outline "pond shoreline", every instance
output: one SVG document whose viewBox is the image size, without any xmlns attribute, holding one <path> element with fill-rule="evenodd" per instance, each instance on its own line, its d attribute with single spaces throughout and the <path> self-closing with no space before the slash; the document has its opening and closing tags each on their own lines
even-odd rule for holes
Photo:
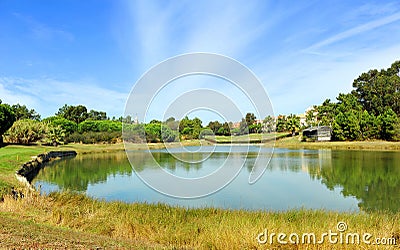
<svg viewBox="0 0 400 250">
<path fill-rule="evenodd" d="M 17 180 L 23 183 L 32 189 L 31 182 L 45 165 L 47 163 L 54 160 L 59 159 L 74 157 L 77 155 L 77 151 L 70 150 L 68 151 L 52 151 L 35 156 L 29 161 L 24 163 L 19 170 L 16 171 L 16 176 Z"/>
<path fill-rule="evenodd" d="M 349 227 L 348 232 L 367 232 L 377 236 L 389 237 L 396 240 L 394 247 L 398 247 L 400 237 L 399 212 L 393 213 L 387 211 L 367 213 L 337 212 L 321 210 L 308 210 L 302 209 L 276 212 L 270 211 L 227 210 L 215 208 L 200 208 L 188 209 L 162 204 L 110 202 L 92 198 L 82 194 L 63 192 L 43 196 L 33 191 L 23 199 L 16 200 L 6 195 L 4 202 L 0 202 L 0 222 L 5 225 L 5 238 L 1 239 L 0 246 L 36 248 L 55 248 L 73 246 L 88 248 L 100 247 L 109 248 L 202 248 L 217 248 L 222 249 L 232 247 L 253 249 L 266 247 L 277 248 L 283 246 L 276 243 L 271 245 L 260 245 L 256 239 L 257 235 L 267 229 L 271 232 L 297 233 L 312 232 L 320 235 L 329 230 L 336 230 L 337 222 L 346 222 Z M 3 179 L 14 186 L 17 182 L 14 176 L 15 170 L 32 155 L 37 155 L 41 152 L 55 149 L 51 147 L 35 146 L 11 146 L 1 147 L 0 164 L 4 170 Z M 73 150 L 80 154 L 116 152 L 124 150 L 124 145 L 90 145 L 70 144 L 57 148 L 61 150 Z M 291 249 L 332 249 L 332 245 L 326 242 L 319 245 L 287 246 Z M 352 245 L 351 248 L 360 247 L 368 247 L 368 245 Z M 49 244 L 55 240 L 57 244 Z M 80 241 L 75 240 L 79 235 Z M 20 235 L 24 235 L 23 242 Z"/>
<path fill-rule="evenodd" d="M 400 142 L 394 142 L 377 140 L 371 141 L 341 141 L 319 142 L 303 142 L 299 140 L 298 136 L 294 137 L 287 137 L 275 140 L 274 147 L 278 148 L 299 149 L 321 149 L 344 150 L 354 150 L 377 151 L 400 151 Z M 121 151 L 125 151 L 125 147 L 124 143 L 110 144 L 77 144 L 71 143 L 61 147 L 61 149 L 69 149 L 74 150 L 80 154 L 103 153 Z M 242 145 L 235 143 L 230 144 L 220 143 L 215 143 L 205 140 L 192 140 L 188 141 L 176 142 L 166 144 L 162 143 L 134 144 L 129 144 L 129 147 L 137 150 L 158 149 L 169 147 L 194 146 L 209 145 Z M 270 144 L 265 145 L 262 143 L 248 143 L 251 145 L 270 146 Z"/>
</svg>

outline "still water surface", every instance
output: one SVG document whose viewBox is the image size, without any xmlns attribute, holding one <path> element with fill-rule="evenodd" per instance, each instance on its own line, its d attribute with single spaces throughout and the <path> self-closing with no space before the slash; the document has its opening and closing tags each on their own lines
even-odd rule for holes
<svg viewBox="0 0 400 250">
<path fill-rule="evenodd" d="M 107 200 L 119 200 L 129 202 L 165 203 L 187 207 L 202 207 L 209 206 L 236 209 L 240 208 L 249 209 L 282 210 L 301 208 L 324 209 L 338 211 L 368 211 L 381 210 L 400 211 L 400 154 L 396 152 L 387 152 L 285 149 L 275 149 L 272 159 L 264 175 L 253 186 L 247 183 L 255 158 L 253 154 L 246 154 L 247 148 L 236 147 L 234 151 L 237 156 L 246 159 L 244 167 L 230 184 L 218 192 L 200 199 L 178 199 L 169 197 L 155 191 L 143 183 L 133 170 L 124 152 L 103 154 L 78 155 L 77 157 L 54 162 L 43 168 L 33 182 L 35 186 L 41 186 L 42 192 L 69 190 L 83 192 L 90 196 Z M 199 151 L 193 146 L 174 150 L 175 157 L 165 150 L 153 150 L 152 155 L 163 168 L 178 176 L 192 178 L 201 177 L 211 173 L 221 166 L 231 149 L 229 146 L 204 147 Z M 161 169 L 154 165 L 153 159 L 141 151 L 132 151 L 138 170 L 144 173 L 157 175 Z M 184 163 L 176 158 L 177 154 L 186 159 L 208 159 L 198 163 Z M 252 146 L 251 151 L 256 151 L 259 147 Z"/>
</svg>

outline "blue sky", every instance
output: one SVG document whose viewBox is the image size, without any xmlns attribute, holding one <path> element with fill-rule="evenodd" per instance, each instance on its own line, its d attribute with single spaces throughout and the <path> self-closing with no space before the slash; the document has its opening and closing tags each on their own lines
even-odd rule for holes
<svg viewBox="0 0 400 250">
<path fill-rule="evenodd" d="M 262 82 L 273 104 L 276 114 L 302 113 L 310 105 L 319 104 L 327 98 L 334 100 L 338 93 L 350 91 L 353 79 L 363 72 L 373 68 L 388 68 L 393 61 L 400 60 L 400 3 L 396 1 L 118 1 L 111 0 L 97 1 L 24 1 L 0 0 L 0 99 L 9 104 L 19 103 L 35 109 L 44 117 L 52 115 L 65 103 L 74 105 L 82 104 L 91 109 L 106 111 L 110 117 L 123 115 L 125 102 L 134 84 L 149 68 L 170 57 L 189 52 L 210 52 L 229 56 L 250 68 Z"/>
</svg>

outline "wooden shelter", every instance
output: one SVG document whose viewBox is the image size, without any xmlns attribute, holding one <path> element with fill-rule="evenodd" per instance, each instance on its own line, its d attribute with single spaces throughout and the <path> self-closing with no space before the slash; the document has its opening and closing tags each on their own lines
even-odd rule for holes
<svg viewBox="0 0 400 250">
<path fill-rule="evenodd" d="M 331 127 L 327 126 L 317 126 L 319 127 L 314 127 L 308 128 L 303 130 L 303 136 L 305 136 L 313 140 L 318 141 L 330 141 L 331 139 L 332 130 Z"/>
</svg>

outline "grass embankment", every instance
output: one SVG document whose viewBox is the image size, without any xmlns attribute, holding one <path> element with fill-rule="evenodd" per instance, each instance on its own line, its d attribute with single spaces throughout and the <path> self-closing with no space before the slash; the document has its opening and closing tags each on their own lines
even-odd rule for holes
<svg viewBox="0 0 400 250">
<path fill-rule="evenodd" d="M 261 143 L 267 141 L 272 141 L 276 139 L 277 140 L 288 136 L 289 134 L 285 132 L 286 133 L 280 133 L 276 132 L 278 133 L 258 134 L 251 134 L 235 136 L 208 136 L 207 135 L 206 140 L 216 143 L 226 144 L 233 143 Z"/>
<path fill-rule="evenodd" d="M 340 220 L 348 224 L 348 232 L 361 234 L 367 232 L 377 237 L 396 238 L 398 245 L 400 241 L 400 213 L 346 213 L 306 210 L 296 210 L 284 212 L 249 211 L 239 210 L 234 211 L 210 208 L 196 209 L 187 209 L 158 204 L 127 204 L 120 202 L 108 202 L 95 200 L 79 194 L 57 193 L 41 197 L 37 193 L 29 192 L 23 200 L 15 200 L 8 196 L 0 204 L 0 248 L 10 247 L 33 248 L 94 248 L 98 247 L 121 248 L 185 248 L 238 249 L 274 248 L 297 249 L 358 249 L 363 248 L 368 249 L 372 246 L 362 245 L 330 245 L 326 239 L 324 244 L 282 245 L 275 243 L 272 247 L 268 244 L 260 245 L 256 240 L 257 235 L 267 229 L 271 233 L 296 233 L 300 235 L 307 232 L 314 233 L 318 236 L 329 231 L 337 232 L 336 225 Z M 31 156 L 55 149 L 51 147 L 28 146 L 8 146 L 0 149 L 0 158 L 1 180 L 8 185 L 17 185 L 14 175 L 21 163 L 29 160 Z M 72 149 L 82 153 L 94 152 L 106 152 L 123 150 L 123 145 L 68 145 L 60 148 Z"/>
<path fill-rule="evenodd" d="M 280 139 L 275 142 L 275 147 L 297 149 L 301 148 L 310 149 L 325 149 L 348 150 L 365 150 L 386 151 L 384 150 L 393 151 L 400 151 L 400 142 L 393 142 L 377 140 L 371 141 L 339 141 L 317 142 L 304 142 L 300 141 L 299 136 L 294 136 L 296 137 L 292 137 L 284 138 Z"/>
<path fill-rule="evenodd" d="M 124 151 L 125 147 L 123 143 L 111 144 L 75 144 L 62 145 L 57 147 L 36 145 L 27 146 L 19 145 L 9 145 L 4 147 L 0 147 L 0 196 L 8 192 L 12 186 L 22 186 L 15 177 L 15 173 L 22 164 L 30 160 L 32 156 L 35 156 L 39 154 L 55 150 L 73 150 L 80 154 L 106 153 L 111 152 Z M 177 142 L 165 144 L 161 143 L 137 144 L 133 144 L 128 148 L 139 150 L 164 148 L 165 147 L 177 147 L 181 145 L 187 146 L 194 145 L 201 145 L 197 139 L 192 141 L 185 141 L 181 143 Z M 209 142 L 201 142 L 204 144 Z"/>
<path fill-rule="evenodd" d="M 349 233 L 370 233 L 376 237 L 394 238 L 399 242 L 400 232 L 400 214 L 378 213 L 371 214 L 357 213 L 342 213 L 322 211 L 298 210 L 283 212 L 255 212 L 240 210 L 228 210 L 208 208 L 196 209 L 186 209 L 160 204 L 127 204 L 120 202 L 107 202 L 94 200 L 82 195 L 66 193 L 54 193 L 45 198 L 33 193 L 23 200 L 16 201 L 10 198 L 6 199 L 0 206 L 0 220 L 12 220 L 15 226 L 11 232 L 4 232 L 11 238 L 19 239 L 22 235 L 28 235 L 26 241 L 32 244 L 37 240 L 44 244 L 57 235 L 58 244 L 75 243 L 79 232 L 84 232 L 78 243 L 86 247 L 119 244 L 121 248 L 131 244 L 136 247 L 173 248 L 250 249 L 272 246 L 268 244 L 260 245 L 256 239 L 258 234 L 268 229 L 269 233 L 283 233 L 287 234 L 296 233 L 301 237 L 303 233 L 314 233 L 319 241 L 323 233 L 334 232 L 338 232 L 336 228 L 338 222 L 343 221 L 347 223 Z M 331 245 L 326 238 L 325 244 L 286 245 L 284 249 L 340 249 L 344 247 L 354 249 L 362 247 L 370 248 L 366 245 Z M 30 232 L 41 228 L 48 236 L 35 233 L 39 238 L 31 237 Z M 20 230 L 29 230 L 29 233 L 23 234 Z M 95 242 L 99 236 L 104 242 Z M 279 247 L 276 242 L 272 247 Z M 19 240 L 13 243 L 19 244 Z M 91 240 L 90 236 L 96 237 Z"/>
</svg>

